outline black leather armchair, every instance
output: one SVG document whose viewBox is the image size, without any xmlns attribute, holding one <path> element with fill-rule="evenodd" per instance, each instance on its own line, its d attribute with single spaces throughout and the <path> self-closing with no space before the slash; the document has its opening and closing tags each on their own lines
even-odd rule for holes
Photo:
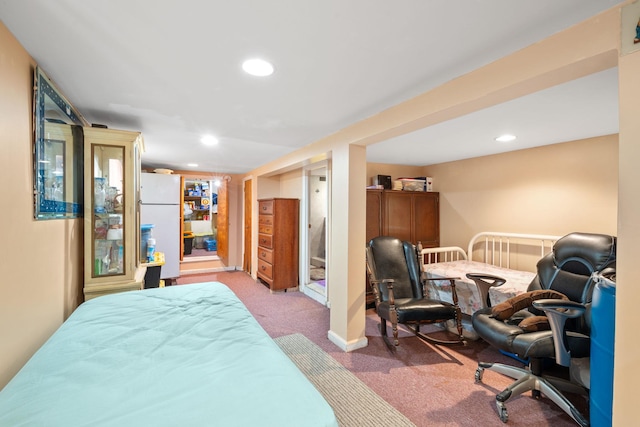
<svg viewBox="0 0 640 427">
<path fill-rule="evenodd" d="M 452 285 L 453 304 L 447 302 L 426 298 L 427 293 L 425 287 L 426 280 L 420 269 L 417 252 L 415 246 L 408 242 L 393 237 L 381 236 L 371 240 L 367 247 L 367 269 L 375 300 L 375 308 L 380 320 L 380 332 L 387 346 L 392 350 L 399 345 L 398 336 L 398 324 L 404 324 L 421 339 L 443 344 L 464 343 L 464 339 L 462 335 L 461 314 L 460 309 L 457 304 L 457 297 L 454 278 L 447 278 Z M 458 336 L 456 340 L 443 340 L 421 333 L 420 324 L 444 322 L 450 319 L 455 319 L 457 328 Z M 389 340 L 387 333 L 387 321 L 391 322 L 393 335 L 393 345 Z"/>
<path fill-rule="evenodd" d="M 546 299 L 535 301 L 528 307 L 517 311 L 505 320 L 499 320 L 505 313 L 506 306 L 483 309 L 474 314 L 472 324 L 479 336 L 496 348 L 529 360 L 528 368 L 521 368 L 504 364 L 479 362 L 475 380 L 479 383 L 486 368 L 517 380 L 495 397 L 500 420 L 507 423 L 508 417 L 505 402 L 509 399 L 530 390 L 536 398 L 543 394 L 559 406 L 577 422 L 581 425 L 589 425 L 588 421 L 560 391 L 587 393 L 588 384 L 578 384 L 568 375 L 553 377 L 546 374 L 547 361 L 554 359 L 557 365 L 568 367 L 574 362 L 589 356 L 590 342 L 590 306 L 596 275 L 615 267 L 616 251 L 616 240 L 615 236 L 581 233 L 572 233 L 558 240 L 550 253 L 542 258 L 537 265 L 537 275 L 529 286 L 530 295 L 542 293 L 533 291 L 552 290 L 564 295 L 566 299 Z M 548 325 L 538 326 L 529 331 L 525 324 L 546 313 L 554 313 L 548 317 Z M 511 312 L 520 308 L 516 305 L 510 308 Z"/>
</svg>

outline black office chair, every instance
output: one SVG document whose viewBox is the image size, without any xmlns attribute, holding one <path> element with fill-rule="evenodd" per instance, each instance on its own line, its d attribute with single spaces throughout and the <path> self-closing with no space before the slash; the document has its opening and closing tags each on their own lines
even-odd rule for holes
<svg viewBox="0 0 640 427">
<path fill-rule="evenodd" d="M 426 279 L 419 266 L 417 249 L 410 243 L 393 237 L 381 236 L 371 240 L 367 247 L 367 269 L 375 300 L 375 308 L 380 320 L 380 332 L 387 346 L 392 350 L 399 345 L 398 336 L 398 324 L 406 325 L 415 335 L 424 340 L 442 344 L 465 343 L 462 333 L 461 316 L 460 308 L 457 303 L 457 296 L 455 288 L 455 278 L 444 278 L 451 283 L 453 299 L 453 304 L 447 302 L 426 298 L 427 293 L 425 287 Z M 457 340 L 444 340 L 433 337 L 420 332 L 420 324 L 444 322 L 453 318 L 456 322 L 458 334 Z M 387 333 L 387 321 L 391 322 L 393 335 L 393 345 L 389 340 Z"/>
<path fill-rule="evenodd" d="M 588 384 L 576 382 L 577 376 L 565 373 L 560 378 L 548 375 L 546 369 L 553 358 L 557 366 L 584 365 L 579 359 L 589 357 L 590 341 L 590 308 L 595 276 L 615 267 L 616 251 L 616 240 L 615 236 L 581 233 L 573 233 L 559 239 L 555 244 L 552 252 L 542 258 L 537 265 L 537 274 L 525 294 L 517 296 L 492 308 L 483 309 L 475 313 L 472 320 L 473 327 L 480 337 L 498 349 L 528 360 L 527 369 L 499 363 L 479 362 L 475 382 L 480 382 L 486 368 L 517 380 L 495 397 L 500 420 L 507 423 L 508 415 L 505 403 L 508 399 L 530 390 L 535 398 L 540 397 L 541 393 L 558 405 L 580 425 L 588 425 L 589 421 L 578 410 L 559 390 L 587 394 Z"/>
</svg>

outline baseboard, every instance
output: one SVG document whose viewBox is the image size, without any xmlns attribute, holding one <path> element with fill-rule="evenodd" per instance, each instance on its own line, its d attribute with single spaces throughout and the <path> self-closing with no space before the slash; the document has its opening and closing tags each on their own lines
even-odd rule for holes
<svg viewBox="0 0 640 427">
<path fill-rule="evenodd" d="M 197 269 L 181 271 L 179 276 L 184 276 L 200 274 L 212 273 L 228 271 L 244 271 L 238 266 L 232 266 L 228 267 L 221 267 L 209 268 Z"/>
<path fill-rule="evenodd" d="M 195 256 L 183 257 L 182 261 L 179 262 L 183 263 L 190 263 L 208 261 L 219 261 L 220 257 L 216 255 L 214 256 Z"/>
<path fill-rule="evenodd" d="M 349 342 L 346 341 L 335 333 L 329 329 L 328 334 L 328 339 L 341 349 L 346 352 L 350 352 L 362 348 L 367 347 L 368 343 L 368 339 L 365 336 L 353 341 Z"/>
</svg>

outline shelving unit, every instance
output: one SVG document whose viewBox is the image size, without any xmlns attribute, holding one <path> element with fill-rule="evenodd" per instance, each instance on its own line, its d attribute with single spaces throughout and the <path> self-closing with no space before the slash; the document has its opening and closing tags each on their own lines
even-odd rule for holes
<svg viewBox="0 0 640 427">
<path fill-rule="evenodd" d="M 204 239 L 208 238 L 212 239 L 215 238 L 217 229 L 217 206 L 215 203 L 217 195 L 211 181 L 204 179 L 185 179 L 184 184 L 184 204 L 191 210 L 190 214 L 185 213 L 184 220 L 184 230 L 193 232 L 195 239 L 193 242 L 193 248 L 205 249 Z"/>
<path fill-rule="evenodd" d="M 189 204 L 192 212 L 191 220 L 202 220 L 207 221 L 211 220 L 212 196 L 210 187 L 208 181 L 190 181 L 185 181 L 184 196 L 184 201 Z"/>
</svg>

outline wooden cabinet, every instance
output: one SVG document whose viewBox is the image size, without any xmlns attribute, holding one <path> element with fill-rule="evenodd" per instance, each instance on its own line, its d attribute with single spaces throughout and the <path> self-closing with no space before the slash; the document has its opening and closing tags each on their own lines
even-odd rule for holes
<svg viewBox="0 0 640 427">
<path fill-rule="evenodd" d="M 367 212 L 366 221 L 366 243 L 376 236 L 391 236 L 417 244 L 420 241 L 423 247 L 436 247 L 440 245 L 439 234 L 439 192 L 421 192 L 382 190 L 371 189 L 367 190 L 366 207 Z M 367 289 L 366 301 L 369 306 L 373 301 L 373 295 L 367 282 Z"/>
<path fill-rule="evenodd" d="M 382 235 L 387 236 L 392 236 L 415 243 L 421 242 L 424 247 L 434 247 L 439 246 L 439 192 L 422 192 L 379 190 L 367 190 L 367 203 L 366 234 L 367 242 L 374 237 Z"/>
<path fill-rule="evenodd" d="M 299 227 L 299 199 L 272 198 L 259 200 L 258 261 L 257 277 L 266 283 L 272 291 L 298 287 L 299 255 L 298 231 Z"/>
<path fill-rule="evenodd" d="M 141 133 L 98 128 L 84 128 L 84 246 L 85 250 L 84 277 L 84 290 L 85 300 L 105 294 L 141 289 L 146 269 L 140 265 L 140 230 L 138 205 L 140 186 L 140 156 L 143 149 Z"/>
<path fill-rule="evenodd" d="M 366 240 L 367 244 L 373 238 L 384 234 L 383 229 L 383 190 L 367 190 L 366 201 Z"/>
</svg>

